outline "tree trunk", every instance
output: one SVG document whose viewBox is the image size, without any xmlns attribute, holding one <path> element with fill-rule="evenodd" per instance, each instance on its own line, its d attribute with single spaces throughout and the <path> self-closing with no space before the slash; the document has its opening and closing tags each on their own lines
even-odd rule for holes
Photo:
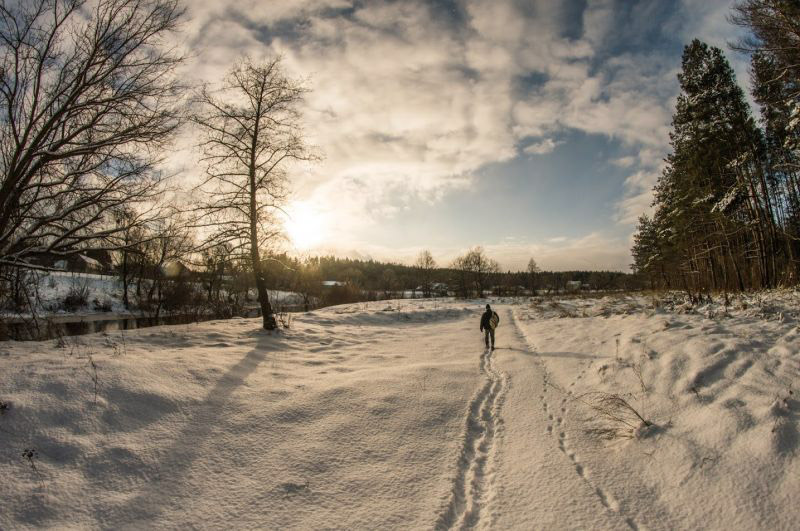
<svg viewBox="0 0 800 531">
<path fill-rule="evenodd" d="M 249 169 L 250 215 L 250 246 L 252 265 L 262 316 L 262 325 L 265 330 L 273 330 L 277 328 L 276 320 L 270 303 L 265 279 L 260 258 L 260 253 L 258 245 L 258 226 L 256 198 L 257 189 L 256 184 L 256 159 L 257 141 L 259 133 L 259 122 L 257 119 L 253 133 L 251 148 L 251 156 Z M 259 102 L 256 114 L 259 115 L 261 110 Z"/>
<path fill-rule="evenodd" d="M 255 280 L 262 317 L 262 325 L 265 330 L 273 330 L 277 328 L 276 320 L 269 299 L 266 282 L 258 255 L 257 243 L 251 247 L 251 256 L 254 261 L 253 267 Z"/>
<path fill-rule="evenodd" d="M 123 290 L 123 294 L 122 301 L 125 309 L 129 311 L 129 297 L 128 293 L 129 289 L 128 268 L 128 261 L 129 251 L 125 250 L 123 252 L 123 258 L 121 270 L 121 277 Z"/>
</svg>

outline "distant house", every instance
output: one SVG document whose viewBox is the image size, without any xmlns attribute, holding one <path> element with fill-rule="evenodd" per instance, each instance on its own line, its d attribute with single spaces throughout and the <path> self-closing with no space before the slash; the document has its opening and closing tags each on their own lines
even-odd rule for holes
<svg viewBox="0 0 800 531">
<path fill-rule="evenodd" d="M 191 268 L 182 262 L 180 261 L 171 261 L 164 264 L 160 267 L 161 272 L 165 277 L 173 279 L 180 279 L 189 278 L 195 276 L 196 272 Z"/>
<path fill-rule="evenodd" d="M 112 255 L 110 251 L 103 249 L 87 249 L 81 254 L 84 256 L 92 259 L 99 263 L 104 272 L 111 272 L 113 269 L 113 264 Z"/>
<path fill-rule="evenodd" d="M 580 281 L 567 281 L 566 284 L 566 290 L 569 292 L 575 292 L 580 290 L 582 286 L 582 282 Z"/>
<path fill-rule="evenodd" d="M 435 282 L 430 284 L 430 291 L 431 295 L 438 296 L 447 296 L 449 289 L 446 283 Z M 423 292 L 425 288 L 421 285 L 416 287 L 414 291 L 419 292 Z"/>
<path fill-rule="evenodd" d="M 438 282 L 431 285 L 431 292 L 438 296 L 447 296 L 449 291 L 448 284 Z"/>
<path fill-rule="evenodd" d="M 78 254 L 71 254 L 66 256 L 49 253 L 42 253 L 35 257 L 34 262 L 39 265 L 68 272 L 106 274 L 111 272 L 113 268 L 111 255 L 107 250 L 93 249 L 87 249 Z"/>
</svg>

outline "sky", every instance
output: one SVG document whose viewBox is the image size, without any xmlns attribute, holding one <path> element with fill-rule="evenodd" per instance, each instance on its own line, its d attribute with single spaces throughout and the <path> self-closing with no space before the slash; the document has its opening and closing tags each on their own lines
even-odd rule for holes
<svg viewBox="0 0 800 531">
<path fill-rule="evenodd" d="M 411 263 L 426 248 L 443 267 L 473 246 L 481 245 L 506 270 L 524 269 L 531 257 L 545 270 L 629 270 L 631 239 L 638 216 L 650 210 L 651 191 L 669 150 L 670 121 L 678 91 L 677 79 L 683 46 L 695 37 L 724 49 L 742 84 L 747 86 L 747 60 L 727 47 L 742 31 L 726 22 L 731 0 L 558 1 L 554 0 L 242 0 L 235 2 L 193 0 L 181 36 L 192 57 L 183 75 L 214 85 L 243 54 L 257 60 L 281 55 L 286 73 L 310 88 L 302 107 L 305 137 L 322 159 L 311 164 L 290 168 L 292 196 L 286 207 L 291 250 L 302 255 L 327 254 Z M 196 168 L 187 154 L 184 169 Z"/>
</svg>

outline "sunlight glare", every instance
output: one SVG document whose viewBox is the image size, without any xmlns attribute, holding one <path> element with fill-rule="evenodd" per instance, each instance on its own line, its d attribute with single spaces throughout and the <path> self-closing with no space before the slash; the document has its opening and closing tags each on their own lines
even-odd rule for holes
<svg viewBox="0 0 800 531">
<path fill-rule="evenodd" d="M 285 223 L 285 227 L 292 244 L 298 249 L 306 250 L 322 243 L 324 236 L 325 223 L 320 213 L 313 208 L 308 203 L 302 202 L 296 202 L 287 209 L 289 216 Z"/>
</svg>

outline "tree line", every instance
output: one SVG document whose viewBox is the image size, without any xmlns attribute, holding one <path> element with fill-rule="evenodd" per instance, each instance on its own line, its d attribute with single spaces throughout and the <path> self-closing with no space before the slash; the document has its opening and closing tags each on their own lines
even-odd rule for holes
<svg viewBox="0 0 800 531">
<path fill-rule="evenodd" d="M 800 4 L 783 0 L 746 0 L 735 5 L 729 21 L 749 30 L 749 36 L 734 45 L 735 50 L 750 54 L 750 72 L 753 98 L 760 110 L 759 120 L 755 118 L 722 50 L 695 39 L 685 47 L 679 77 L 680 88 L 670 134 L 671 153 L 654 189 L 653 216 L 640 216 L 632 250 L 634 271 L 644 276 L 651 287 L 686 290 L 693 297 L 708 291 L 737 291 L 797 284 L 800 264 L 800 67 Z"/>
<path fill-rule="evenodd" d="M 463 298 L 481 297 L 486 295 L 507 296 L 539 295 L 565 292 L 569 290 L 568 282 L 578 282 L 581 289 L 607 291 L 640 289 L 642 284 L 639 278 L 629 273 L 609 271 L 541 271 L 532 258 L 525 271 L 501 271 L 497 262 L 491 259 L 481 247 L 475 247 L 443 266 L 439 267 L 429 251 L 423 250 L 412 265 L 327 256 L 300 258 L 280 254 L 268 265 L 267 273 L 275 287 L 303 295 L 306 301 L 317 299 L 323 304 L 330 304 L 404 297 L 455 296 Z M 323 286 L 322 281 L 329 281 L 333 285 Z"/>
</svg>

